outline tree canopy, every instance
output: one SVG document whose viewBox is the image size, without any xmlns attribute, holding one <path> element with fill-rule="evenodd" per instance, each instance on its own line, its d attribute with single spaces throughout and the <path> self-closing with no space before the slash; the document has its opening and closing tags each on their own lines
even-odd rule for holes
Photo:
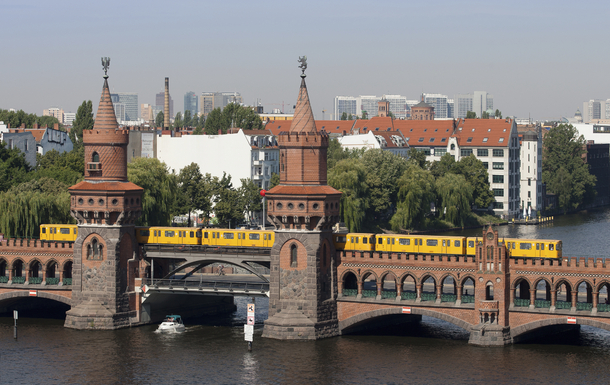
<svg viewBox="0 0 610 385">
<path fill-rule="evenodd" d="M 584 155 L 586 151 L 584 136 L 578 134 L 578 130 L 571 125 L 561 124 L 550 129 L 544 138 L 543 143 L 542 179 L 547 186 L 547 190 L 557 195 L 560 208 L 565 211 L 576 209 L 583 203 L 585 199 L 594 197 L 595 193 L 594 189 L 596 182 L 596 177 L 590 174 L 588 167 L 584 160 Z"/>
<path fill-rule="evenodd" d="M 254 130 L 263 128 L 262 121 L 257 113 L 250 107 L 244 106 L 234 103 L 230 103 L 222 109 L 217 108 L 210 112 L 205 122 L 205 133 L 209 135 L 217 135 L 220 129 L 224 135 L 230 127 L 237 127 L 246 130 Z"/>
<path fill-rule="evenodd" d="M 27 128 L 33 128 L 33 126 L 36 122 L 41 128 L 45 126 L 53 128 L 55 124 L 59 124 L 60 131 L 64 129 L 56 117 L 50 116 L 38 116 L 35 114 L 28 114 L 22 110 L 16 111 L 12 111 L 0 109 L 0 120 L 12 128 L 17 128 L 23 125 Z"/>
<path fill-rule="evenodd" d="M 328 177 L 328 181 L 329 185 L 342 192 L 340 210 L 340 214 L 343 221 L 351 232 L 356 232 L 360 231 L 364 220 L 366 211 L 369 206 L 369 190 L 366 181 L 366 169 L 361 159 L 357 158 L 347 158 L 339 161 L 330 171 Z"/>
<path fill-rule="evenodd" d="M 83 130 L 92 129 L 94 125 L 93 112 L 92 102 L 90 101 L 84 101 L 78 109 L 76 115 L 72 128 L 70 131 L 69 136 L 73 144 L 74 148 L 78 148 L 83 147 Z"/>
</svg>

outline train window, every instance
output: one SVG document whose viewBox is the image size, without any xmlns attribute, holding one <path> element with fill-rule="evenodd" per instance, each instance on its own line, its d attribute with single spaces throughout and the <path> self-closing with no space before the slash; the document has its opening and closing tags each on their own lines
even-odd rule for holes
<svg viewBox="0 0 610 385">
<path fill-rule="evenodd" d="M 145 230 L 143 229 L 141 230 L 140 231 L 140 235 L 143 236 L 148 236 L 150 235 L 150 231 L 149 230 Z"/>
<path fill-rule="evenodd" d="M 337 242 L 340 243 L 346 243 L 347 239 L 345 236 L 338 236 L 337 238 Z"/>
<path fill-rule="evenodd" d="M 410 245 L 410 239 L 402 238 L 399 239 L 399 244 L 402 245 Z"/>
<path fill-rule="evenodd" d="M 246 239 L 245 234 L 245 233 L 240 234 L 242 235 L 242 239 L 246 240 L 244 239 Z"/>
<path fill-rule="evenodd" d="M 202 233 L 201 231 L 197 231 L 195 235 L 197 238 L 201 238 L 202 237 Z"/>
<path fill-rule="evenodd" d="M 157 232 L 155 229 L 154 231 L 154 235 L 156 238 L 157 234 Z"/>
<path fill-rule="evenodd" d="M 541 250 L 544 250 L 544 243 L 542 243 L 540 244 Z"/>
<path fill-rule="evenodd" d="M 165 237 L 174 237 L 175 235 L 175 231 L 165 231 Z"/>
<path fill-rule="evenodd" d="M 371 244 L 375 244 L 375 240 L 374 236 L 370 238 L 369 243 Z"/>
<path fill-rule="evenodd" d="M 259 240 L 260 238 L 260 234 L 256 233 L 250 233 L 249 235 L 249 239 L 252 240 Z M 266 238 L 266 233 L 265 235 L 265 240 Z"/>
<path fill-rule="evenodd" d="M 389 236 L 387 239 L 387 244 L 390 245 L 391 243 Z"/>
<path fill-rule="evenodd" d="M 395 243 L 395 238 L 392 238 L 392 245 L 396 244 Z"/>
<path fill-rule="evenodd" d="M 365 237 L 363 237 L 363 244 L 367 244 L 367 240 L 369 240 Z"/>
<path fill-rule="evenodd" d="M 204 238 L 207 239 L 208 239 L 208 232 L 204 232 L 203 235 Z"/>
<path fill-rule="evenodd" d="M 456 247 L 460 247 L 461 242 L 458 240 L 457 239 L 454 243 L 455 248 Z"/>
<path fill-rule="evenodd" d="M 42 227 L 42 233 L 45 234 L 46 234 L 46 228 L 44 227 Z"/>
<path fill-rule="evenodd" d="M 516 245 L 516 244 L 514 241 L 512 244 L 512 249 L 515 249 Z"/>
<path fill-rule="evenodd" d="M 356 243 L 359 243 L 359 237 L 356 237 L 355 239 Z"/>
<path fill-rule="evenodd" d="M 354 238 L 352 235 L 350 242 L 353 243 L 354 243 Z"/>
<path fill-rule="evenodd" d="M 468 246 L 469 248 L 473 248 L 474 246 L 474 241 L 468 241 Z"/>
<path fill-rule="evenodd" d="M 236 234 L 238 235 L 238 239 L 241 239 L 241 233 Z"/>
<path fill-rule="evenodd" d="M 442 246 L 445 247 L 446 245 L 446 240 L 442 240 Z"/>
<path fill-rule="evenodd" d="M 556 250 L 559 251 L 563 250 L 562 249 L 562 243 L 560 242 L 558 242 L 556 246 Z"/>
<path fill-rule="evenodd" d="M 216 233 L 214 232 L 212 232 L 212 238 L 216 238 Z"/>
<path fill-rule="evenodd" d="M 383 244 L 383 238 L 378 238 L 378 244 L 381 244 L 379 245 Z"/>
<path fill-rule="evenodd" d="M 74 233 L 76 236 L 77 232 L 77 228 L 74 228 L 73 234 Z"/>
<path fill-rule="evenodd" d="M 438 240 L 434 239 L 427 239 L 426 241 L 426 245 L 429 246 L 438 246 Z"/>
<path fill-rule="evenodd" d="M 234 233 L 229 233 L 225 232 L 224 234 L 223 232 L 223 238 L 226 239 L 234 239 Z"/>
<path fill-rule="evenodd" d="M 529 243 L 521 242 L 520 245 L 520 249 L 523 250 L 530 250 L 532 247 L 531 243 Z"/>
<path fill-rule="evenodd" d="M 194 231 L 190 231 L 189 236 L 190 234 L 190 238 L 196 237 L 195 236 L 195 232 Z"/>
<path fill-rule="evenodd" d="M 267 240 L 267 234 L 264 234 L 264 240 Z"/>
<path fill-rule="evenodd" d="M 540 244 L 538 243 L 536 243 L 536 250 L 540 250 Z"/>
</svg>

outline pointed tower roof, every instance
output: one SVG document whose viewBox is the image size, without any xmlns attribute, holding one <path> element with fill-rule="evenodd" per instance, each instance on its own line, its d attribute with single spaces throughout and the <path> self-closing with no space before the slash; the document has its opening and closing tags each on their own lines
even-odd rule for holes
<svg viewBox="0 0 610 385">
<path fill-rule="evenodd" d="M 108 82 L 107 80 L 108 76 L 106 74 L 104 77 L 104 83 L 100 101 L 97 112 L 95 120 L 93 129 L 118 129 L 118 125 L 115 114 L 114 109 L 109 90 Z"/>
<path fill-rule="evenodd" d="M 295 132 L 299 133 L 308 132 L 317 132 L 317 130 L 309 98 L 305 81 L 305 76 L 304 74 L 300 76 L 302 79 L 300 87 L 299 94 L 293 118 L 291 125 L 290 132 Z"/>
</svg>

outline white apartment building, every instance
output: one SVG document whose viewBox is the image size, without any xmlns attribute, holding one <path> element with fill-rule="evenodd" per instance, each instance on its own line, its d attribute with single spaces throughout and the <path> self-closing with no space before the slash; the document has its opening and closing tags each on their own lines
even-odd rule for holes
<svg viewBox="0 0 610 385">
<path fill-rule="evenodd" d="M 523 132 L 522 137 L 520 153 L 521 166 L 520 171 L 521 178 L 520 187 L 521 200 L 520 205 L 521 214 L 523 214 L 523 209 L 528 210 L 531 206 L 531 216 L 536 217 L 538 212 L 543 209 L 542 172 L 542 132 L 540 127 L 536 127 L 535 130 Z"/>
<path fill-rule="evenodd" d="M 367 118 L 371 118 L 377 116 L 378 108 L 378 102 L 385 98 L 390 104 L 389 111 L 393 114 L 396 119 L 407 119 L 409 108 L 406 97 L 399 95 L 385 95 L 381 97 L 370 95 L 361 95 L 356 97 L 352 96 L 336 96 L 334 100 L 334 120 L 340 120 L 343 113 L 361 118 L 363 113 L 366 112 Z"/>
<path fill-rule="evenodd" d="M 435 119 L 443 119 L 453 117 L 448 115 L 448 98 L 446 95 L 438 94 L 430 94 L 424 93 L 424 102 L 434 107 L 434 115 Z"/>
<path fill-rule="evenodd" d="M 359 149 L 363 148 L 367 149 L 382 149 L 403 157 L 407 159 L 409 147 L 400 131 L 373 131 L 365 130 L 365 133 L 352 135 L 347 135 L 337 138 L 337 139 L 343 148 L 352 149 Z"/>
</svg>

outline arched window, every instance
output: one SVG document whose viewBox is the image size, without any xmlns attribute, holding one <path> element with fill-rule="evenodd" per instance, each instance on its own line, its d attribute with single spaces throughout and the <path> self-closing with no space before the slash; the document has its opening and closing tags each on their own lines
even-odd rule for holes
<svg viewBox="0 0 610 385">
<path fill-rule="evenodd" d="M 97 238 L 93 238 L 91 242 L 87 246 L 87 259 L 102 259 L 103 253 L 103 245 L 99 242 Z"/>
<path fill-rule="evenodd" d="M 494 300 L 493 283 L 489 282 L 488 282 L 486 286 L 486 300 Z"/>
<path fill-rule="evenodd" d="M 295 268 L 298 267 L 297 256 L 297 247 L 294 243 L 291 247 L 290 262 L 291 260 L 290 266 Z"/>
<path fill-rule="evenodd" d="M 455 144 L 451 144 L 450 148 L 452 149 L 450 150 L 455 150 Z"/>
<path fill-rule="evenodd" d="M 92 157 L 92 162 L 97 162 L 101 161 L 99 159 L 99 154 L 97 152 L 93 152 Z"/>
</svg>

